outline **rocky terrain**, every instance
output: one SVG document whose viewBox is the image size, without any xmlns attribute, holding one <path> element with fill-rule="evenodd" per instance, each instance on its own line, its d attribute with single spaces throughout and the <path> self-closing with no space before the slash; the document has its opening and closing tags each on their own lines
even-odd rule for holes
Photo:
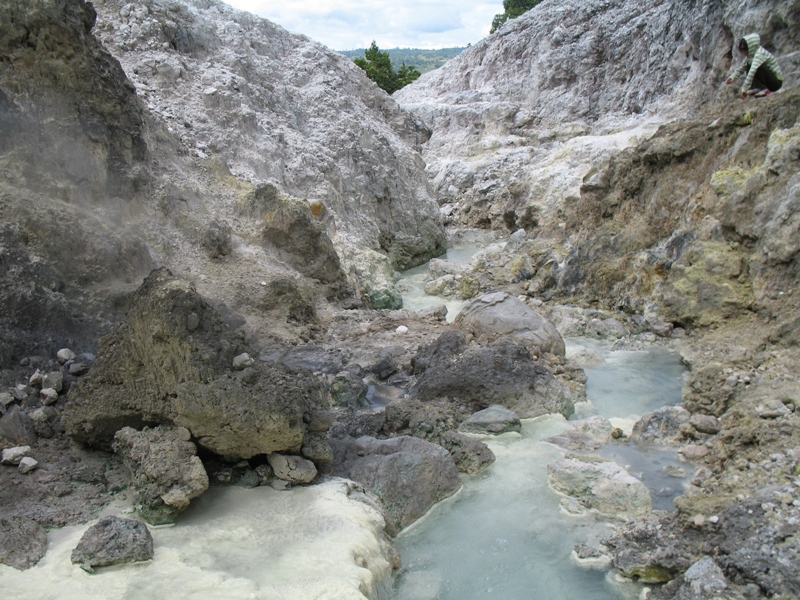
<svg viewBox="0 0 800 600">
<path fill-rule="evenodd" d="M 318 44 L 213 0 L 6 1 L 0 5 L 0 436 L 4 458 L 0 473 L 0 562 L 24 569 L 42 560 L 48 529 L 90 521 L 123 494 L 150 524 L 173 522 L 212 485 L 287 489 L 320 480 L 345 513 L 351 501 L 369 515 L 369 543 L 378 555 L 356 597 L 377 597 L 380 580 L 400 565 L 389 538 L 460 487 L 458 473 L 479 473 L 495 459 L 486 445 L 468 433 L 472 427 L 513 428 L 516 417 L 571 413 L 584 394 L 585 374 L 564 351 L 563 335 L 586 335 L 619 340 L 621 347 L 660 343 L 678 348 L 690 370 L 680 409 L 649 415 L 634 428 L 631 439 L 680 446 L 682 456 L 702 467 L 672 512 L 651 511 L 635 482 L 598 457 L 553 465 L 552 487 L 576 495 L 572 471 L 606 472 L 635 491 L 636 503 L 611 510 L 630 519 L 591 552 L 604 555 L 618 573 L 653 584 L 650 598 L 798 598 L 800 454 L 798 366 L 800 222 L 800 108 L 798 3 L 751 0 L 730 6 L 717 3 L 547 0 L 390 99 L 346 59 Z M 431 267 L 430 292 L 473 301 L 451 325 L 441 309 L 401 310 L 395 272 L 443 253 L 445 227 L 486 229 L 506 244 L 466 266 L 440 261 Z M 766 98 L 741 100 L 724 83 L 738 38 L 755 29 L 781 62 L 787 86 Z M 100 535 L 83 543 L 73 562 L 91 568 L 126 553 Z M 110 538 L 138 539 L 125 561 L 147 560 L 148 539 L 139 525 L 104 523 Z M 385 407 L 370 401 L 368 384 L 395 390 Z M 594 451 L 583 433 L 569 443 Z M 620 436 L 608 428 L 603 444 Z"/>
</svg>

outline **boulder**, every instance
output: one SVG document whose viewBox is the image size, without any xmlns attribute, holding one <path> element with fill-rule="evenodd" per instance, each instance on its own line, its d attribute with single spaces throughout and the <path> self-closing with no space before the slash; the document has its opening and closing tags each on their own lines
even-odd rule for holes
<svg viewBox="0 0 800 600">
<path fill-rule="evenodd" d="M 395 534 L 426 513 L 432 505 L 456 492 L 461 485 L 456 467 L 450 454 L 440 446 L 414 437 L 404 436 L 383 440 L 365 436 L 357 439 L 350 438 L 332 441 L 335 458 L 334 474 L 351 479 L 363 485 L 381 499 L 392 519 L 387 525 L 390 534 Z"/>
<path fill-rule="evenodd" d="M 276 477 L 294 484 L 296 483 L 303 484 L 312 482 L 317 474 L 317 470 L 312 462 L 301 457 L 276 453 L 273 453 L 268 456 L 268 461 L 273 470 Z"/>
<path fill-rule="evenodd" d="M 515 412 L 522 418 L 529 418 L 551 413 L 561 414 L 568 418 L 575 410 L 570 391 L 546 369 L 533 361 L 528 350 L 523 346 L 505 341 L 499 341 L 487 346 L 467 350 L 462 354 L 433 360 L 425 371 L 417 377 L 417 382 L 410 392 L 412 397 L 423 402 L 446 397 L 456 404 L 474 412 L 497 404 Z"/>
<path fill-rule="evenodd" d="M 497 292 L 476 298 L 461 310 L 454 322 L 457 327 L 478 337 L 485 336 L 490 340 L 504 338 L 527 347 L 538 355 L 546 352 L 561 356 L 565 356 L 565 345 L 558 331 L 550 321 L 538 314 L 526 304 L 515 297 L 503 292 Z"/>
<path fill-rule="evenodd" d="M 634 425 L 631 436 L 631 441 L 635 443 L 651 443 L 671 445 L 680 441 L 682 437 L 681 426 L 690 421 L 691 415 L 685 408 L 674 406 L 668 406 L 642 416 Z"/>
<path fill-rule="evenodd" d="M 35 443 L 37 439 L 34 425 L 27 413 L 21 410 L 19 406 L 13 405 L 8 410 L 0 419 L 0 443 L 4 439 L 8 445 L 29 445 Z"/>
<path fill-rule="evenodd" d="M 153 524 L 171 523 L 189 506 L 190 500 L 202 494 L 209 487 L 209 479 L 200 458 L 196 456 L 196 447 L 189 439 L 191 434 L 184 428 L 159 427 L 137 431 L 127 426 L 116 433 L 114 444 L 114 451 L 121 456 L 131 472 L 137 502 L 143 518 Z"/>
<path fill-rule="evenodd" d="M 626 519 L 644 516 L 652 510 L 652 501 L 648 490 L 644 483 L 629 474 L 625 469 L 614 462 L 596 455 L 585 455 L 560 460 L 548 466 L 548 484 L 556 491 L 576 499 L 589 509 L 593 509 L 604 516 L 616 519 Z"/>
<path fill-rule="evenodd" d="M 380 419 L 371 419 L 366 415 L 350 428 L 349 435 L 353 436 L 372 435 L 378 433 L 382 436 L 393 437 L 400 435 L 411 435 L 442 446 L 450 453 L 459 471 L 470 474 L 479 473 L 495 460 L 494 454 L 483 442 L 456 431 L 460 419 L 466 417 L 461 409 L 449 402 L 435 402 L 425 403 L 415 400 L 405 399 L 387 405 Z M 375 421 L 374 427 L 370 428 L 370 421 Z"/>
<path fill-rule="evenodd" d="M 232 461 L 280 451 L 300 452 L 306 429 L 315 412 L 325 409 L 327 394 L 324 384 L 307 371 L 259 361 L 237 372 L 233 360 L 248 350 L 241 337 L 230 329 L 219 313 L 206 302 L 189 282 L 174 277 L 164 268 L 152 272 L 132 298 L 127 318 L 110 334 L 102 339 L 91 372 L 72 386 L 62 419 L 67 433 L 77 441 L 102 448 L 109 448 L 116 432 L 126 426 L 139 429 L 146 424 L 170 424 L 186 427 L 201 446 Z"/>
<path fill-rule="evenodd" d="M 94 568 L 113 565 L 151 560 L 154 554 L 152 535 L 146 525 L 141 521 L 111 516 L 104 518 L 87 530 L 81 538 L 76 548 L 72 551 L 71 562 L 80 566 L 92 573 Z"/>
<path fill-rule="evenodd" d="M 614 429 L 613 425 L 606 419 L 600 416 L 593 416 L 577 422 L 571 427 L 560 434 L 550 437 L 545 441 L 559 446 L 573 452 L 589 453 L 595 451 L 612 440 Z"/>
<path fill-rule="evenodd" d="M 521 423 L 519 417 L 513 412 L 500 405 L 492 405 L 487 408 L 473 414 L 458 427 L 460 431 L 469 433 L 486 434 L 490 434 L 495 435 L 508 432 L 519 432 L 521 429 Z"/>
<path fill-rule="evenodd" d="M 44 528 L 36 522 L 24 517 L 0 518 L 0 563 L 8 565 L 21 570 L 29 568 L 39 562 L 46 552 L 47 546 L 47 537 Z"/>
</svg>

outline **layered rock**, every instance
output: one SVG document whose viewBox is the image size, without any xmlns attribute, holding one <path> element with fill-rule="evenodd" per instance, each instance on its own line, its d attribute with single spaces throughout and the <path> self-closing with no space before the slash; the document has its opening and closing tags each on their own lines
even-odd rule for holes
<svg viewBox="0 0 800 600">
<path fill-rule="evenodd" d="M 80 442 L 108 448 L 116 432 L 126 426 L 140 428 L 146 424 L 172 424 L 185 427 L 201 446 L 230 459 L 248 458 L 255 455 L 281 451 L 300 452 L 306 435 L 325 405 L 326 393 L 324 385 L 309 373 L 259 361 L 239 371 L 233 369 L 233 359 L 247 349 L 240 336 L 229 329 L 220 316 L 187 282 L 176 278 L 162 268 L 149 276 L 132 301 L 127 319 L 103 340 L 93 370 L 72 388 L 64 414 L 64 424 L 68 434 Z"/>
</svg>

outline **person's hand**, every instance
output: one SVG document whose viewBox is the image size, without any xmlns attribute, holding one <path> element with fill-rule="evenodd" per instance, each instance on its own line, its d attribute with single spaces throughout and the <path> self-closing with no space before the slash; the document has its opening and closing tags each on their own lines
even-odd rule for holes
<svg viewBox="0 0 800 600">
<path fill-rule="evenodd" d="M 732 84 L 733 82 L 733 78 L 729 77 L 725 82 L 727 84 Z"/>
</svg>

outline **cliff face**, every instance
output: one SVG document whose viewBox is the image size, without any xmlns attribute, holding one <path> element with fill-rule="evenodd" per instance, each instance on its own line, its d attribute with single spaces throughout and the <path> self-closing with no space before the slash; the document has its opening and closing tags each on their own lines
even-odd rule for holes
<svg viewBox="0 0 800 600">
<path fill-rule="evenodd" d="M 119 316 L 122 300 L 152 268 L 162 265 L 195 279 L 200 291 L 217 305 L 224 303 L 257 331 L 270 327 L 263 311 L 286 312 L 269 290 L 290 287 L 298 302 L 312 306 L 326 298 L 358 305 L 362 300 L 377 306 L 398 306 L 399 296 L 392 287 L 393 270 L 413 265 L 444 251 L 444 231 L 416 145 L 429 135 L 345 58 L 309 40 L 218 2 L 98 2 L 37 0 L 33 2 L 4 2 L 0 11 L 0 235 L 3 241 L 1 362 L 34 350 L 39 342 L 87 346 Z"/>
<path fill-rule="evenodd" d="M 699 107 L 727 98 L 723 80 L 731 65 L 733 42 L 749 31 L 760 30 L 764 44 L 780 57 L 789 82 L 800 58 L 795 54 L 798 6 L 769 0 L 728 5 L 712 2 L 564 1 L 545 1 L 441 67 L 394 94 L 399 103 L 423 120 L 434 132 L 423 153 L 440 204 L 448 204 L 454 220 L 465 225 L 501 228 L 510 220 L 529 229 L 531 212 L 544 227 L 555 228 L 561 220 L 556 210 L 564 202 L 579 197 L 582 179 L 598 162 L 652 134 L 660 123 L 695 114 Z"/>
<path fill-rule="evenodd" d="M 468 274 L 482 289 L 502 289 L 536 298 L 625 311 L 633 321 L 652 326 L 663 336 L 691 334 L 678 346 L 692 370 L 683 391 L 683 406 L 698 418 L 719 418 L 721 431 L 705 440 L 684 432 L 702 467 L 671 513 L 628 525 L 608 545 L 617 570 L 638 576 L 658 571 L 672 582 L 651 594 L 655 599 L 700 597 L 689 568 L 707 554 L 723 569 L 728 597 L 797 597 L 800 584 L 792 568 L 800 551 L 795 537 L 780 532 L 795 531 L 798 427 L 800 399 L 797 352 L 800 299 L 797 294 L 800 271 L 800 179 L 799 4 L 756 0 L 738 3 L 688 2 L 654 3 L 546 1 L 442 67 L 394 95 L 434 131 L 422 150 L 440 202 L 453 223 L 516 231 L 503 252 L 488 256 Z M 737 86 L 724 85 L 738 38 L 752 30 L 760 33 L 765 46 L 776 54 L 785 76 L 784 89 L 765 98 L 740 99 Z"/>
<path fill-rule="evenodd" d="M 180 138 L 179 152 L 200 158 L 211 155 L 227 164 L 234 175 L 252 182 L 269 182 L 288 195 L 321 201 L 335 220 L 334 243 L 341 248 L 360 247 L 389 254 L 394 268 L 413 266 L 442 251 L 444 237 L 435 204 L 419 155 L 413 148 L 429 133 L 411 120 L 348 59 L 304 37 L 289 33 L 276 25 L 218 2 L 148 0 L 134 4 L 108 0 L 97 4 L 99 14 L 98 35 L 120 62 L 157 120 Z"/>
</svg>

